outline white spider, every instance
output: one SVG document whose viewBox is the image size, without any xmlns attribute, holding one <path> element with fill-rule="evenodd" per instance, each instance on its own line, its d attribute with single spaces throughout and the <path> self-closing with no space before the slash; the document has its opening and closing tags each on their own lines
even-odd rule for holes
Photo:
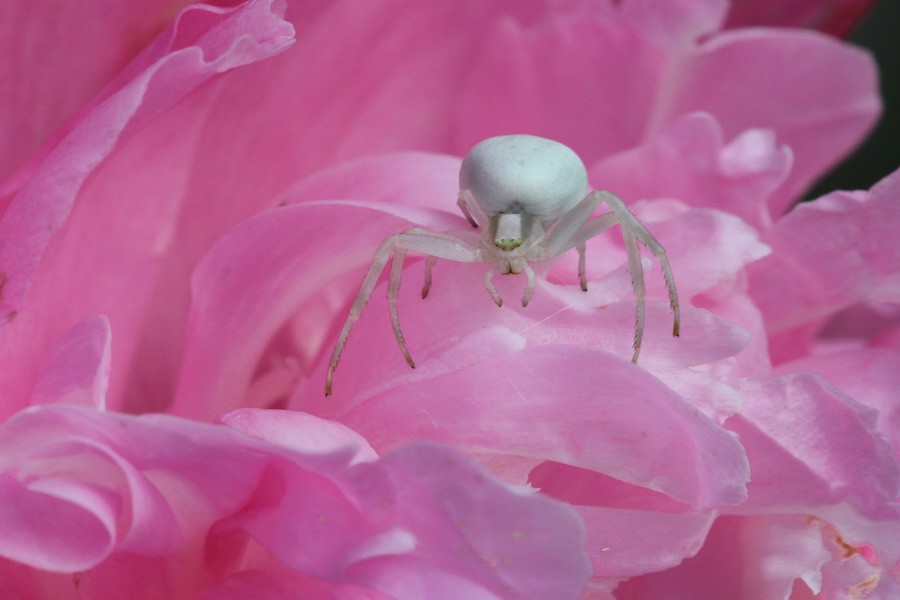
<svg viewBox="0 0 900 600">
<path fill-rule="evenodd" d="M 396 305 L 405 255 L 410 250 L 427 256 L 422 298 L 426 297 L 430 288 L 432 268 L 438 258 L 462 262 L 493 263 L 484 278 L 485 286 L 498 306 L 503 302 L 491 280 L 496 273 L 517 274 L 524 271 L 528 279 L 522 302 L 525 307 L 530 300 L 535 283 L 535 275 L 529 263 L 540 262 L 576 247 L 579 255 L 579 275 L 582 290 L 587 291 L 585 272 L 585 242 L 618 223 L 626 246 L 637 310 L 632 362 L 637 363 L 643 331 L 645 290 L 642 265 L 637 240 L 641 240 L 661 262 L 674 316 L 673 335 L 679 336 L 679 306 L 672 272 L 664 249 L 615 194 L 608 191 L 596 191 L 586 194 L 588 184 L 585 166 L 575 152 L 559 142 L 527 135 L 510 135 L 486 139 L 473 147 L 461 164 L 458 206 L 473 227 L 482 227 L 480 238 L 474 241 L 470 232 L 452 231 L 441 232 L 414 227 L 387 238 L 379 246 L 336 343 L 327 373 L 325 395 L 331 395 L 333 374 L 353 324 L 359 317 L 392 253 L 393 257 L 387 292 L 392 325 L 399 346 L 409 365 L 415 367 L 401 332 Z M 590 219 L 601 202 L 605 202 L 611 211 Z"/>
</svg>

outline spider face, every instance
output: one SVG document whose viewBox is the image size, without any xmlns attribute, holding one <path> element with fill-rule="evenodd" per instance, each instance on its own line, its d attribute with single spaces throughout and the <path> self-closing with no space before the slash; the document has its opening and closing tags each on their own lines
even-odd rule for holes
<svg viewBox="0 0 900 600">
<path fill-rule="evenodd" d="M 532 246 L 543 237 L 543 229 L 537 219 L 528 213 L 505 213 L 490 217 L 485 234 L 486 242 L 505 252 L 511 252 L 521 247 L 528 240 L 528 247 Z"/>
<path fill-rule="evenodd" d="M 502 306 L 502 300 L 492 282 L 492 275 L 525 273 L 528 279 L 521 305 L 527 306 L 535 286 L 535 274 L 529 263 L 540 262 L 576 248 L 579 255 L 579 277 L 582 290 L 587 290 L 585 271 L 585 242 L 616 224 L 620 225 L 628 256 L 637 311 L 632 361 L 636 363 L 640 352 L 644 318 L 644 282 L 638 240 L 642 241 L 661 263 L 675 320 L 673 334 L 679 335 L 679 310 L 673 276 L 664 249 L 615 194 L 607 191 L 587 192 L 587 174 L 583 162 L 571 149 L 557 142 L 528 135 L 512 135 L 490 138 L 479 143 L 464 158 L 460 172 L 460 191 L 457 204 L 472 226 L 482 228 L 480 242 L 473 244 L 469 235 L 452 231 L 439 232 L 415 227 L 389 237 L 380 244 L 339 336 L 327 372 L 325 393 L 330 396 L 333 374 L 352 325 L 360 315 L 388 261 L 393 257 L 387 289 L 388 302 L 395 336 L 408 365 L 415 367 L 401 332 L 396 304 L 404 260 L 408 250 L 427 255 L 422 298 L 426 297 L 430 288 L 432 268 L 437 258 L 460 262 L 492 264 L 484 278 L 485 286 L 496 304 Z M 605 203 L 611 211 L 591 218 L 601 203 Z"/>
</svg>

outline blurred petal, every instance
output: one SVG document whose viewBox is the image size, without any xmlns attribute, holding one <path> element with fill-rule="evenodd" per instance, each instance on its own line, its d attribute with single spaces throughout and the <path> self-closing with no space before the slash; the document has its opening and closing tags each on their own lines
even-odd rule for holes
<svg viewBox="0 0 900 600">
<path fill-rule="evenodd" d="M 60 126 L 71 117 L 116 74 L 119 69 L 162 30 L 181 6 L 190 3 L 184 0 L 141 0 L 123 3 L 112 0 L 102 0 L 76 5 L 9 0 L 0 4 L 0 39 L 4 40 L 6 51 L 0 53 L 0 141 L 0 182 L 18 166 Z"/>
<path fill-rule="evenodd" d="M 103 314 L 87 319 L 70 328 L 51 348 L 41 365 L 31 400 L 32 404 L 68 403 L 101 409 L 105 408 L 105 396 L 108 382 L 111 354 L 111 333 L 108 319 Z"/>
<path fill-rule="evenodd" d="M 608 188 L 629 201 L 666 197 L 677 198 L 692 206 L 713 208 L 737 215 L 761 231 L 772 223 L 767 200 L 788 175 L 793 161 L 791 152 L 787 147 L 776 145 L 773 131 L 757 129 L 745 131 L 726 144 L 721 127 L 713 116 L 705 113 L 694 113 L 681 118 L 659 132 L 653 139 L 637 148 L 605 158 L 590 168 L 591 178 L 599 188 Z"/>
<path fill-rule="evenodd" d="M 255 0 L 231 11 L 200 6 L 186 9 L 163 36 L 142 55 L 127 77 L 75 123 L 70 132 L 35 169 L 0 220 L 0 235 L 5 241 L 0 251 L 3 285 L 0 300 L 0 329 L 6 328 L 0 342 L 0 359 L 5 364 L 0 376 L 5 415 L 22 406 L 36 377 L 38 361 L 50 342 L 74 322 L 97 312 L 108 314 L 124 352 L 113 355 L 113 376 L 124 376 L 143 303 L 135 300 L 152 288 L 154 265 L 171 227 L 170 212 L 177 209 L 177 198 L 155 206 L 141 191 L 123 203 L 121 199 L 132 191 L 121 187 L 98 202 L 89 194 L 76 197 L 86 181 L 126 140 L 168 109 L 180 98 L 215 74 L 277 54 L 290 44 L 291 27 L 270 11 L 272 0 Z"/>
<path fill-rule="evenodd" d="M 881 108 L 877 85 L 877 70 L 873 59 L 868 53 L 819 34 L 794 31 L 751 29 L 723 33 L 702 44 L 693 59 L 679 68 L 675 76 L 678 91 L 665 112 L 672 117 L 694 111 L 704 111 L 716 115 L 728 139 L 751 129 L 763 127 L 773 130 L 779 141 L 791 149 L 794 160 L 788 179 L 769 200 L 771 215 L 780 216 L 813 181 L 854 148 L 875 123 Z M 730 77 L 740 77 L 740 83 L 728 83 Z"/>
<path fill-rule="evenodd" d="M 244 223 L 222 239 L 198 267 L 193 282 L 195 291 L 189 339 L 185 354 L 179 388 L 173 409 L 180 414 L 210 418 L 222 412 L 240 407 L 244 401 L 243 391 L 249 385 L 261 355 L 278 329 L 313 296 L 331 287 L 331 281 L 347 272 L 356 271 L 370 260 L 373 252 L 382 239 L 409 226 L 403 214 L 427 226 L 455 223 L 444 213 L 390 206 L 390 212 L 383 212 L 348 203 L 328 202 L 320 204 L 300 204 L 262 214 Z M 309 336 L 319 335 L 307 341 L 318 351 L 329 321 L 335 317 L 335 307 L 323 323 L 322 315 L 311 314 Z M 341 281 L 341 288 L 331 292 L 347 297 L 359 280 Z M 355 232 L 351 243 L 344 236 L 347 231 Z"/>
<path fill-rule="evenodd" d="M 314 598 L 318 600 L 392 600 L 392 598 L 370 588 L 353 584 L 321 580 L 291 569 L 271 567 L 238 572 L 221 582 L 205 587 L 196 600 L 245 600 L 250 597 L 256 600 L 294 600 L 298 598 Z"/>
<path fill-rule="evenodd" d="M 720 2 L 661 2 L 632 0 L 622 3 L 621 12 L 606 7 L 581 14 L 558 15 L 557 19 L 529 27 L 509 20 L 497 26 L 465 90 L 460 107 L 462 127 L 461 138 L 471 143 L 492 134 L 529 133 L 564 141 L 589 164 L 609 155 L 636 147 L 684 115 L 698 111 L 708 112 L 720 122 L 726 139 L 734 138 L 749 130 L 766 128 L 794 153 L 794 166 L 784 184 L 768 202 L 772 214 L 780 215 L 812 181 L 852 149 L 871 128 L 880 111 L 875 63 L 867 53 L 819 34 L 787 30 L 739 30 L 710 35 L 698 43 L 696 35 L 713 24 Z M 634 14 L 646 15 L 646 19 L 630 18 Z"/>
</svg>

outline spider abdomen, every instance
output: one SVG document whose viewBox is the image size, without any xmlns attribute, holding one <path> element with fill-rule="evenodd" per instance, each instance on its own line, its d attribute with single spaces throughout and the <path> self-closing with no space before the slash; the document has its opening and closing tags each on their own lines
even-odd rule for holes
<svg viewBox="0 0 900 600">
<path fill-rule="evenodd" d="M 585 166 L 576 153 L 561 143 L 529 135 L 510 135 L 490 138 L 478 143 L 464 158 L 460 172 L 460 188 L 469 190 L 481 209 L 489 216 L 501 214 L 528 214 L 537 218 L 546 229 L 581 201 L 586 195 L 588 184 Z"/>
</svg>

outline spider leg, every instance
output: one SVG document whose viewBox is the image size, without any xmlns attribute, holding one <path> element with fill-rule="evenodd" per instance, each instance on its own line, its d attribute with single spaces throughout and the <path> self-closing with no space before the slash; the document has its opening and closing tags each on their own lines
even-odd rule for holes
<svg viewBox="0 0 900 600">
<path fill-rule="evenodd" d="M 526 307 L 531 298 L 535 284 L 535 274 L 533 270 L 526 261 L 523 265 L 523 270 L 525 271 L 527 278 L 527 285 L 523 296 L 522 303 L 523 307 Z"/>
<path fill-rule="evenodd" d="M 347 340 L 352 325 L 358 318 L 371 295 L 380 275 L 390 256 L 398 236 L 394 235 L 385 239 L 377 248 L 371 265 L 365 277 L 358 293 L 351 307 L 347 318 L 338 337 L 332 357 L 327 372 L 325 393 L 326 397 L 331 394 L 333 373 L 337 366 L 341 352 Z"/>
<path fill-rule="evenodd" d="M 432 270 L 437 260 L 435 256 L 428 256 L 426 259 L 425 268 L 424 283 L 422 291 L 422 298 L 425 299 L 429 292 L 431 286 L 432 280 Z"/>
<path fill-rule="evenodd" d="M 388 287 L 388 298 L 395 335 L 403 353 L 411 367 L 415 365 L 405 346 L 405 341 L 401 332 L 396 307 L 396 300 L 399 289 L 403 263 L 407 251 L 419 252 L 430 257 L 447 259 L 459 262 L 483 262 L 479 249 L 465 243 L 449 233 L 432 231 L 420 228 L 411 228 L 399 234 L 388 237 L 377 248 L 371 265 L 352 305 L 347 318 L 338 337 L 327 372 L 326 379 L 325 396 L 331 395 L 333 374 L 338 364 L 342 350 L 347 341 L 352 325 L 357 321 L 376 286 L 380 275 L 393 253 L 394 255 Z"/>
<path fill-rule="evenodd" d="M 586 245 L 583 243 L 576 246 L 579 258 L 579 276 L 581 288 L 585 292 L 587 291 L 586 268 L 586 259 L 585 257 Z"/>
<path fill-rule="evenodd" d="M 592 192 L 588 197 L 595 196 L 606 203 L 621 224 L 623 232 L 627 228 L 650 249 L 653 255 L 660 261 L 665 279 L 671 307 L 674 314 L 673 336 L 679 336 L 680 330 L 680 313 L 678 299 L 671 267 L 664 248 L 639 220 L 631 212 L 620 198 L 611 192 L 605 190 Z"/>
<path fill-rule="evenodd" d="M 636 305 L 636 323 L 633 344 L 633 352 L 632 362 L 636 364 L 640 353 L 643 333 L 645 309 L 645 289 L 643 267 L 640 256 L 640 252 L 636 236 L 630 228 L 623 226 L 622 233 L 626 248 Z"/>
<path fill-rule="evenodd" d="M 477 228 L 480 224 L 482 225 L 487 222 L 488 218 L 483 212 L 475 200 L 470 190 L 464 189 L 459 192 L 457 204 L 461 211 L 473 228 Z"/>
<path fill-rule="evenodd" d="M 398 344 L 407 362 L 411 368 L 415 368 L 415 364 L 406 347 L 405 340 L 400 328 L 399 319 L 396 302 L 398 297 L 401 280 L 403 266 L 407 250 L 395 245 L 387 290 L 387 296 L 392 326 Z"/>
<path fill-rule="evenodd" d="M 641 240 L 661 262 L 674 317 L 673 335 L 679 336 L 680 314 L 672 271 L 663 247 L 617 196 L 607 191 L 597 191 L 589 194 L 557 223 L 542 246 L 539 261 L 577 247 L 579 252 L 579 274 L 582 278 L 582 289 L 587 288 L 582 265 L 583 257 L 582 247 L 587 240 L 601 233 L 616 224 L 620 224 L 627 251 L 637 309 L 633 362 L 637 362 L 643 335 L 645 290 L 642 267 L 637 239 Z M 604 201 L 612 211 L 591 219 L 590 215 Z"/>
<path fill-rule="evenodd" d="M 500 296 L 492 282 L 493 276 L 498 272 L 499 268 L 496 263 L 485 273 L 484 282 L 486 287 L 498 307 L 502 307 L 502 300 Z"/>
</svg>

